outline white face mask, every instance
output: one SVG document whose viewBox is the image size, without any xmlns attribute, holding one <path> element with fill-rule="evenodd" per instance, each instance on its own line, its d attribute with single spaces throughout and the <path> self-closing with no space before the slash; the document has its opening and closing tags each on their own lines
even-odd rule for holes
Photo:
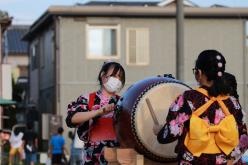
<svg viewBox="0 0 248 165">
<path fill-rule="evenodd" d="M 114 77 L 111 76 L 105 84 L 103 84 L 106 90 L 111 93 L 119 92 L 121 90 L 122 86 L 122 82 L 118 79 Z"/>
</svg>

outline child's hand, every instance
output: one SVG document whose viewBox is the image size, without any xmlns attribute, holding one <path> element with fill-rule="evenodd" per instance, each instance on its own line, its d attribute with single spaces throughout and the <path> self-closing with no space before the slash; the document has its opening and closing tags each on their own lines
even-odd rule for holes
<svg viewBox="0 0 248 165">
<path fill-rule="evenodd" d="M 109 104 L 103 107 L 99 110 L 99 115 L 103 115 L 108 114 L 108 113 L 113 111 L 115 107 L 116 106 L 112 103 L 113 104 Z"/>
</svg>

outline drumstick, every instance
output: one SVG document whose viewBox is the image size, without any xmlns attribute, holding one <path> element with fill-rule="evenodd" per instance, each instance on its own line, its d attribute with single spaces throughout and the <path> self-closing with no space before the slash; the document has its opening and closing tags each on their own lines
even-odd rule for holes
<svg viewBox="0 0 248 165">
<path fill-rule="evenodd" d="M 147 98 L 145 99 L 149 110 L 153 119 L 155 125 L 159 125 L 159 123 L 154 111 L 154 110 L 149 99 L 150 98 Z"/>
</svg>

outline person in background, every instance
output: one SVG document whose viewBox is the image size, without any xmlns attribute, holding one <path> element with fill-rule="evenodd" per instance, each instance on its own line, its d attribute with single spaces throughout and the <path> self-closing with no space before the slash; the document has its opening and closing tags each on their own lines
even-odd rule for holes
<svg viewBox="0 0 248 165">
<path fill-rule="evenodd" d="M 237 99 L 239 99 L 239 96 L 237 90 L 237 82 L 235 76 L 233 74 L 226 72 L 224 72 L 223 77 L 224 83 L 228 86 L 229 90 L 229 95 L 232 96 L 233 96 Z"/>
<path fill-rule="evenodd" d="M 27 131 L 24 132 L 23 140 L 23 144 L 25 153 L 25 158 L 26 156 L 25 163 L 27 165 L 34 165 L 37 161 L 37 157 L 38 141 L 38 136 L 33 130 L 33 124 L 32 122 L 28 122 L 27 125 Z"/>
<path fill-rule="evenodd" d="M 17 129 L 16 129 L 11 132 L 10 140 L 9 138 L 10 145 L 11 149 L 10 147 L 9 158 L 9 165 L 12 165 L 14 160 L 14 156 L 18 153 L 19 159 L 19 164 L 22 164 L 22 162 L 24 158 L 23 143 L 22 139 L 24 134 L 22 133 L 24 132 L 18 132 Z"/>
<path fill-rule="evenodd" d="M 233 74 L 226 72 L 225 72 L 223 76 L 224 82 L 224 83 L 228 85 L 229 89 L 229 95 L 234 97 L 230 97 L 237 107 L 238 106 L 242 107 L 241 106 L 238 100 L 239 100 L 239 96 L 237 90 L 237 82 L 236 78 Z M 244 150 L 240 150 L 240 154 L 236 154 L 234 155 L 236 164 L 248 163 L 247 162 L 248 155 L 248 151 L 243 149 Z M 240 145 L 245 144 L 247 142 L 248 144 L 248 137 L 243 135 L 242 135 L 240 139 Z M 244 110 L 242 108 L 242 112 L 244 116 L 246 114 Z M 244 124 L 245 126 L 245 123 Z"/>
<path fill-rule="evenodd" d="M 71 140 L 72 140 L 71 147 L 70 163 L 70 165 L 79 165 L 83 164 L 84 160 L 83 159 L 84 153 L 84 149 L 82 148 L 77 148 L 75 145 L 75 134 L 76 128 L 74 132 L 74 133 L 71 131 L 69 131 L 68 135 Z"/>
<path fill-rule="evenodd" d="M 65 153 L 66 154 L 68 153 L 65 147 L 65 140 L 63 136 L 64 129 L 61 127 L 60 126 L 57 130 L 57 134 L 53 135 L 51 138 L 49 148 L 48 154 L 52 161 L 52 165 L 57 165 L 66 164 L 63 161 L 65 157 Z"/>
<path fill-rule="evenodd" d="M 93 92 L 80 95 L 77 100 L 73 102 L 68 105 L 68 111 L 66 121 L 68 127 L 77 128 L 77 133 L 81 140 L 85 142 L 85 149 L 84 164 L 89 165 L 95 164 L 96 165 L 103 165 L 108 164 L 104 157 L 104 147 L 115 147 L 119 145 L 117 141 L 113 126 L 113 112 L 119 98 L 117 94 L 123 87 L 125 83 L 125 72 L 123 68 L 120 63 L 114 62 L 107 62 L 102 65 L 100 72 L 98 74 L 98 80 L 100 84 L 100 88 L 95 92 Z"/>
</svg>

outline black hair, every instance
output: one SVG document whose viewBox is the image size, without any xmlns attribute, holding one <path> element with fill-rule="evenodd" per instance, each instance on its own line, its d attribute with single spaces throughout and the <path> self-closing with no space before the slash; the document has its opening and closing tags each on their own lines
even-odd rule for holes
<svg viewBox="0 0 248 165">
<path fill-rule="evenodd" d="M 196 61 L 195 68 L 201 70 L 206 76 L 208 81 L 213 81 L 213 85 L 207 89 L 210 96 L 214 96 L 215 97 L 219 95 L 226 95 L 229 93 L 229 89 L 227 85 L 227 84 L 224 83 L 223 78 L 223 73 L 224 75 L 226 61 L 224 57 L 221 53 L 216 50 L 203 50 L 199 55 Z"/>
<path fill-rule="evenodd" d="M 58 134 L 62 134 L 64 130 L 62 127 L 59 127 L 57 130 Z"/>
<path fill-rule="evenodd" d="M 71 131 L 68 132 L 68 137 L 72 140 L 73 140 L 75 135 L 73 135 L 75 134 Z"/>
<path fill-rule="evenodd" d="M 20 131 L 16 128 L 17 129 L 13 129 L 15 130 L 13 131 L 15 136 L 17 136 L 18 135 Z"/>
<path fill-rule="evenodd" d="M 233 74 L 225 72 L 223 76 L 224 83 L 227 84 L 228 88 L 229 86 L 229 93 L 230 95 L 235 97 L 235 98 L 239 99 L 239 96 L 237 92 L 237 82 L 235 76 Z"/>
<path fill-rule="evenodd" d="M 112 74 L 110 75 L 112 76 L 116 75 L 119 70 L 120 72 L 120 76 L 123 87 L 125 83 L 125 73 L 124 69 L 121 64 L 120 64 L 116 62 L 105 62 L 102 67 L 100 71 L 98 76 L 98 80 L 101 86 L 103 85 L 102 82 L 101 77 L 106 74 L 107 74 L 108 70 L 113 67 L 114 69 Z"/>
<path fill-rule="evenodd" d="M 33 122 L 27 122 L 27 124 L 26 125 L 28 130 L 32 130 L 33 128 Z"/>
</svg>

